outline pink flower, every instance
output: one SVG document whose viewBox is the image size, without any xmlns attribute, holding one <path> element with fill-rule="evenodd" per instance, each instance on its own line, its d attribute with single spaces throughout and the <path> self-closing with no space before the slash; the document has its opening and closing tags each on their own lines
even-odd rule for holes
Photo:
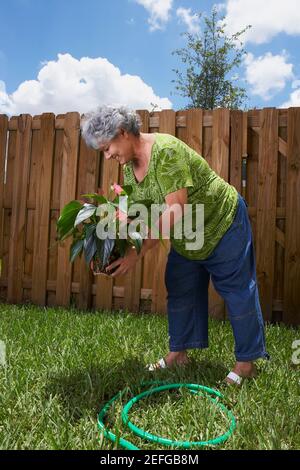
<svg viewBox="0 0 300 470">
<path fill-rule="evenodd" d="M 116 218 L 120 220 L 121 221 L 127 221 L 127 214 L 124 212 L 118 209 L 117 208 L 116 214 Z"/>
<path fill-rule="evenodd" d="M 121 195 L 121 194 L 123 190 L 121 186 L 116 183 L 113 184 L 113 189 L 116 195 Z"/>
</svg>

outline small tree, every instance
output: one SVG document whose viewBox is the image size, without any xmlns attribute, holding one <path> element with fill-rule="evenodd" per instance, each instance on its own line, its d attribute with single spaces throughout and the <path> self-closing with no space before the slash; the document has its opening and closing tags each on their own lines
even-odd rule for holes
<svg viewBox="0 0 300 470">
<path fill-rule="evenodd" d="M 205 17 L 205 22 L 206 26 L 202 38 L 198 34 L 184 33 L 180 35 L 186 35 L 188 39 L 188 43 L 187 48 L 178 49 L 172 52 L 172 55 L 176 53 L 181 57 L 183 62 L 188 64 L 186 72 L 186 77 L 177 69 L 173 69 L 180 79 L 171 81 L 179 84 L 174 88 L 181 91 L 180 95 L 189 97 L 191 101 L 186 107 L 186 109 L 193 108 L 213 109 L 217 107 L 236 109 L 241 107 L 243 100 L 247 97 L 245 89 L 233 84 L 234 78 L 227 78 L 228 74 L 241 64 L 243 55 L 247 53 L 243 48 L 239 48 L 237 44 L 240 35 L 252 26 L 249 25 L 241 31 L 236 33 L 231 36 L 226 35 L 224 29 L 226 25 L 223 21 L 225 17 L 221 17 L 222 26 L 218 25 L 218 11 L 214 6 L 210 17 Z M 202 13 L 196 14 L 201 17 Z"/>
</svg>

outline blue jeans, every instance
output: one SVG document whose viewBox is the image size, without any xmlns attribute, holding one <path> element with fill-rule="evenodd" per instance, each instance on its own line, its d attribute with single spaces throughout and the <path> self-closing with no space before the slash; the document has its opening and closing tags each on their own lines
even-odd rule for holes
<svg viewBox="0 0 300 470">
<path fill-rule="evenodd" d="M 179 254 L 171 247 L 168 258 L 165 274 L 165 281 L 167 292 L 169 343 L 170 351 L 179 351 L 195 348 L 208 348 L 208 289 L 210 276 L 215 289 L 225 301 L 235 341 L 235 356 L 237 361 L 252 361 L 261 357 L 269 359 L 265 344 L 264 323 L 259 298 L 256 274 L 256 266 L 252 230 L 245 201 L 242 195 L 238 194 L 239 201 L 235 217 L 231 225 L 216 246 L 210 256 L 203 260 L 190 260 Z"/>
</svg>

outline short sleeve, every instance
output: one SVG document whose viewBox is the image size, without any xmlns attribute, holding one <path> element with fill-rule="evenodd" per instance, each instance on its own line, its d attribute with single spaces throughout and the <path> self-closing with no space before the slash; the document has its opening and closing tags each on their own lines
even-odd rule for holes
<svg viewBox="0 0 300 470">
<path fill-rule="evenodd" d="M 160 152 L 157 160 L 156 177 L 164 197 L 168 194 L 186 187 L 193 187 L 193 181 L 188 161 L 185 153 L 179 151 L 175 148 L 163 148 Z"/>
</svg>

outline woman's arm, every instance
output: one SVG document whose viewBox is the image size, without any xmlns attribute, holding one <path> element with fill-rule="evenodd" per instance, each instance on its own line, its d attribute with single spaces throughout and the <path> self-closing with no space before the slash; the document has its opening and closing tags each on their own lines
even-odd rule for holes
<svg viewBox="0 0 300 470">
<path fill-rule="evenodd" d="M 165 196 L 165 200 L 167 207 L 156 223 L 156 230 L 149 229 L 148 238 L 144 240 L 140 253 L 138 254 L 135 249 L 131 249 L 123 258 L 120 258 L 112 263 L 106 269 L 107 272 L 119 266 L 114 273 L 110 274 L 113 277 L 126 273 L 135 266 L 136 262 L 144 256 L 151 249 L 159 243 L 159 239 L 155 238 L 151 238 L 152 232 L 155 237 L 158 229 L 164 238 L 169 238 L 170 234 L 168 228 L 172 228 L 177 221 L 181 219 L 184 209 L 184 204 L 187 204 L 188 199 L 187 194 L 187 188 L 182 188 Z"/>
<path fill-rule="evenodd" d="M 155 232 L 159 230 L 162 235 L 168 238 L 170 234 L 168 229 L 173 227 L 176 222 L 180 219 L 183 213 L 184 209 L 184 204 L 187 204 L 188 199 L 187 194 L 187 188 L 183 188 L 167 195 L 166 194 L 165 201 L 168 207 L 159 218 L 156 224 L 156 228 Z M 141 257 L 150 249 L 160 241 L 157 239 L 151 238 L 151 230 L 150 228 L 148 238 L 143 242 L 143 246 L 141 252 Z"/>
</svg>

